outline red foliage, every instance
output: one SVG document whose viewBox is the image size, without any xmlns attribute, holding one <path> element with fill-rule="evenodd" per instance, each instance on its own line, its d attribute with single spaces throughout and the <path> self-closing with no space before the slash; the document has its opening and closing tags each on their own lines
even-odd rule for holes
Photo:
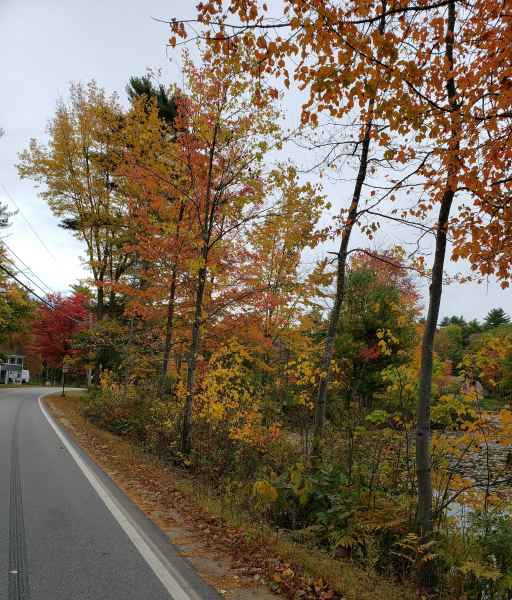
<svg viewBox="0 0 512 600">
<path fill-rule="evenodd" d="M 368 270 L 375 273 L 377 282 L 382 285 L 391 285 L 399 290 L 403 299 L 408 301 L 412 304 L 417 304 L 420 298 L 420 294 L 416 288 L 415 282 L 409 274 L 405 266 L 401 257 L 395 255 L 393 251 L 375 252 L 368 252 L 362 251 L 356 253 L 353 258 L 351 265 L 353 270 Z"/>
<path fill-rule="evenodd" d="M 49 367 L 57 368 L 61 367 L 65 356 L 71 352 L 71 340 L 73 336 L 86 326 L 89 314 L 88 301 L 85 295 L 77 294 L 66 298 L 60 294 L 52 294 L 47 297 L 47 301 L 53 308 L 43 304 L 38 308 L 33 327 L 34 340 L 32 346 L 33 351 L 40 354 Z"/>
<path fill-rule="evenodd" d="M 369 346 L 365 348 L 361 349 L 359 354 L 361 359 L 365 362 L 369 362 L 375 360 L 376 360 L 380 357 L 380 353 L 379 348 L 376 344 L 372 346 Z"/>
</svg>

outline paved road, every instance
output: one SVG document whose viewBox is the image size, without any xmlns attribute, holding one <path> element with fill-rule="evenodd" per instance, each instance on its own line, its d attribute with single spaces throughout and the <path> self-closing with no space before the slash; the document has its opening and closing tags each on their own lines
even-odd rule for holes
<svg viewBox="0 0 512 600">
<path fill-rule="evenodd" d="M 106 475 L 84 455 L 41 408 L 37 398 L 49 389 L 25 388 L 0 388 L 0 599 L 17 600 L 165 600 L 215 600 L 221 597 L 203 582 L 185 559 L 178 555 L 163 533 L 146 518 Z"/>
</svg>

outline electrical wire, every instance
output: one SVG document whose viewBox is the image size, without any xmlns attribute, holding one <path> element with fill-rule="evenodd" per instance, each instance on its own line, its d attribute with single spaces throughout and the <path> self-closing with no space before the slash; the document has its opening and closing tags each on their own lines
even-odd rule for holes
<svg viewBox="0 0 512 600">
<path fill-rule="evenodd" d="M 13 279 L 26 290 L 51 310 L 55 311 L 56 307 L 41 296 L 26 284 L 22 281 L 14 274 L 2 264 L 0 264 L 0 270 L 4 271 L 7 275 Z M 63 315 L 67 318 L 77 323 L 81 324 L 84 322 L 69 315 Z"/>
<path fill-rule="evenodd" d="M 52 259 L 58 264 L 57 260 L 37 231 L 32 225 L 12 196 L 7 189 L 3 183 L 0 185 L 8 198 L 12 203 L 16 209 L 20 214 L 32 232 L 36 237 L 41 244 Z"/>
<path fill-rule="evenodd" d="M 31 288 L 23 282 L 14 274 L 3 265 L 0 264 L 0 269 L 6 273 L 10 277 L 13 279 L 27 291 L 39 300 L 49 308 L 53 310 L 55 309 L 55 307 Z"/>
<path fill-rule="evenodd" d="M 5 258 L 15 269 L 18 275 L 21 275 L 27 279 L 32 285 L 40 290 L 43 294 L 47 294 L 49 292 L 48 291 L 36 282 L 18 267 L 18 266 L 10 257 L 6 256 L 5 257 Z"/>
<path fill-rule="evenodd" d="M 3 239 L 1 244 L 7 249 L 9 253 L 13 255 L 15 259 L 19 261 L 24 268 L 33 275 L 35 279 L 39 281 L 45 289 L 43 289 L 32 281 L 35 285 L 45 293 L 52 292 L 50 293 L 55 293 L 55 290 L 53 289 L 40 278 L 29 265 L 26 264 L 10 247 Z"/>
</svg>

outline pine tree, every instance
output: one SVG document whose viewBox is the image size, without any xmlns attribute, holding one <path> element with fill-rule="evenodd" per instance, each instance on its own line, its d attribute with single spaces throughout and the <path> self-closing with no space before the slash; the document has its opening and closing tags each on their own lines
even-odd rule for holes
<svg viewBox="0 0 512 600">
<path fill-rule="evenodd" d="M 149 102 L 155 99 L 160 119 L 169 125 L 173 125 L 177 115 L 177 108 L 176 99 L 170 95 L 162 84 L 155 86 L 149 75 L 146 75 L 141 77 L 133 76 L 130 78 L 129 83 L 126 87 L 126 92 L 132 104 L 139 97 L 146 96 Z"/>
<path fill-rule="evenodd" d="M 510 323 L 510 318 L 505 312 L 502 308 L 495 308 L 490 310 L 484 320 L 484 324 L 486 328 L 492 328 L 501 326 Z"/>
</svg>

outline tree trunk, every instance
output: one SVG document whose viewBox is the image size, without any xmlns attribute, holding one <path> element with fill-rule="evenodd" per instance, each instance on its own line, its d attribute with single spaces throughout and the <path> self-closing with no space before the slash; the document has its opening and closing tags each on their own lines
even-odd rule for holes
<svg viewBox="0 0 512 600">
<path fill-rule="evenodd" d="M 449 214 L 455 191 L 447 190 L 443 197 L 438 218 L 437 226 L 435 256 L 432 272 L 432 280 L 429 290 L 429 307 L 422 340 L 419 391 L 419 398 L 417 410 L 416 449 L 416 460 L 418 491 L 418 524 L 423 536 L 427 537 L 431 534 L 433 526 L 432 505 L 432 490 L 430 444 L 430 417 L 433 359 L 433 345 L 438 319 L 442 290 L 442 282 L 446 249 L 446 237 Z"/>
<path fill-rule="evenodd" d="M 368 104 L 368 115 L 367 120 L 363 127 L 363 135 L 359 167 L 352 199 L 347 218 L 343 231 L 337 258 L 336 289 L 334 304 L 330 313 L 328 328 L 320 369 L 321 375 L 315 407 L 315 415 L 313 445 L 312 451 L 314 457 L 319 457 L 326 416 L 327 396 L 331 372 L 331 362 L 333 357 L 335 340 L 345 293 L 346 271 L 349 244 L 353 228 L 357 220 L 362 190 L 366 177 L 368 165 L 368 160 L 373 124 L 373 116 L 375 101 L 372 97 Z M 381 16 L 378 29 L 381 35 L 385 30 L 385 17 Z M 386 13 L 387 0 L 382 0 L 382 16 Z"/>
<path fill-rule="evenodd" d="M 104 316 L 105 312 L 105 306 L 104 293 L 103 282 L 104 281 L 100 280 L 97 286 L 97 297 L 96 316 L 98 322 L 102 320 Z"/>
<path fill-rule="evenodd" d="M 97 298 L 96 311 L 96 316 L 97 322 L 103 321 L 105 314 L 105 303 L 103 283 L 103 279 L 101 277 L 97 283 L 96 294 Z M 96 386 L 100 386 L 101 367 L 97 356 L 95 362 L 92 368 L 92 384 Z"/>
<path fill-rule="evenodd" d="M 214 162 L 217 145 L 217 137 L 219 130 L 219 121 L 216 121 L 213 131 L 212 141 L 209 151 L 208 173 L 204 206 L 204 219 L 202 225 L 202 246 L 200 256 L 202 263 L 198 273 L 198 278 L 196 292 L 194 320 L 192 330 L 192 337 L 188 357 L 187 382 L 186 400 L 184 409 L 181 446 L 182 453 L 186 455 L 190 453 L 191 444 L 192 413 L 197 357 L 200 341 L 200 331 L 205 288 L 208 275 L 208 269 L 207 265 L 211 235 L 216 216 L 217 200 L 212 201 L 213 173 Z"/>
<path fill-rule="evenodd" d="M 168 370 L 169 361 L 172 344 L 174 316 L 175 304 L 176 286 L 177 270 L 175 265 L 172 270 L 171 278 L 171 282 L 168 300 L 167 314 L 164 345 L 161 378 L 160 392 L 162 393 Z"/>
<path fill-rule="evenodd" d="M 459 128 L 457 113 L 456 89 L 453 75 L 455 63 L 453 54 L 455 25 L 455 0 L 448 5 L 448 13 L 446 37 L 446 55 L 451 71 L 446 83 L 447 95 L 451 110 L 451 127 L 449 147 L 451 154 L 448 169 L 446 186 L 441 202 L 437 224 L 435 252 L 429 296 L 428 312 L 422 340 L 419 391 L 417 411 L 416 444 L 416 462 L 418 493 L 418 501 L 417 522 L 423 539 L 427 539 L 431 536 L 433 529 L 431 458 L 430 421 L 434 339 L 437 327 L 442 291 L 442 283 L 449 217 L 456 190 L 456 179 L 458 172 Z"/>
<path fill-rule="evenodd" d="M 204 266 L 199 269 L 196 293 L 194 320 L 192 330 L 192 336 L 188 359 L 186 399 L 183 416 L 181 447 L 182 453 L 186 455 L 190 453 L 191 447 L 192 406 L 193 402 L 195 377 L 200 338 L 200 331 L 203 301 L 207 275 L 207 268 Z"/>
<path fill-rule="evenodd" d="M 175 304 L 176 291 L 178 267 L 179 253 L 179 240 L 181 225 L 185 212 L 185 202 L 181 200 L 175 236 L 176 249 L 173 260 L 171 275 L 171 283 L 169 292 L 167 316 L 163 356 L 161 380 L 160 392 L 162 392 L 164 382 L 167 374 L 173 335 Z M 168 196 L 169 201 L 172 201 L 172 197 Z"/>
<path fill-rule="evenodd" d="M 348 259 L 348 248 L 352 231 L 358 216 L 358 209 L 363 185 L 366 177 L 368 162 L 368 157 L 371 140 L 372 121 L 371 117 L 364 127 L 364 134 L 362 142 L 362 150 L 356 183 L 346 222 L 343 231 L 337 258 L 336 289 L 334 304 L 330 313 L 328 327 L 320 369 L 322 374 L 316 399 L 313 450 L 314 456 L 318 454 L 320 447 L 325 424 L 327 401 L 327 395 L 331 370 L 331 363 L 334 352 L 334 345 L 345 292 L 347 257 Z M 369 108 L 369 114 L 372 114 L 374 103 L 372 99 Z"/>
</svg>

